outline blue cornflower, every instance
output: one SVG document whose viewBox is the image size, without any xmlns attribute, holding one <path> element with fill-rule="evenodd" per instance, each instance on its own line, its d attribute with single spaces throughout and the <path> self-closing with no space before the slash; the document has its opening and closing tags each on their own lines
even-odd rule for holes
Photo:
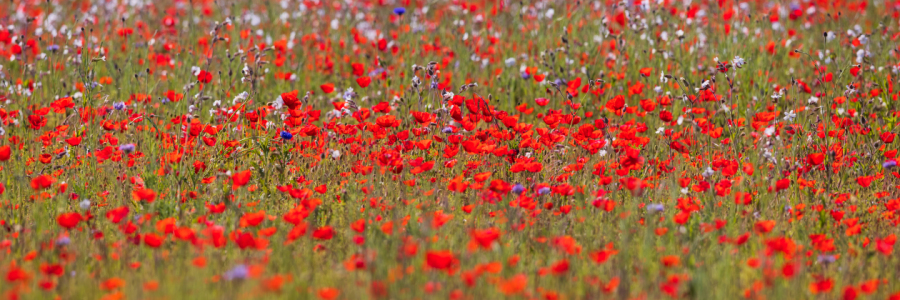
<svg viewBox="0 0 900 300">
<path fill-rule="evenodd" d="M 369 72 L 368 76 L 373 77 L 382 73 L 385 70 L 382 68 L 378 68 L 374 70 L 370 72 Z"/>
<path fill-rule="evenodd" d="M 817 262 L 820 263 L 828 264 L 833 263 L 836 261 L 836 257 L 832 255 L 828 255 L 820 254 L 817 258 Z"/>
<path fill-rule="evenodd" d="M 135 145 L 133 144 L 124 144 L 120 146 L 119 149 L 120 150 L 126 153 L 130 153 L 135 151 Z"/>
<path fill-rule="evenodd" d="M 117 102 L 113 104 L 113 108 L 120 111 L 125 109 L 126 108 L 126 104 L 123 102 Z"/>
<path fill-rule="evenodd" d="M 401 16 L 406 13 L 406 9 L 402 7 L 398 7 L 394 9 L 393 12 L 399 16 Z"/>
<path fill-rule="evenodd" d="M 91 205 L 91 203 L 89 199 L 83 199 L 79 204 L 79 208 L 83 210 L 87 210 L 90 209 Z"/>
<path fill-rule="evenodd" d="M 897 166 L 897 162 L 894 160 L 888 160 L 882 164 L 883 168 L 887 169 L 890 168 L 895 167 Z"/>
<path fill-rule="evenodd" d="M 290 140 L 294 137 L 293 136 L 290 132 L 286 131 L 282 131 L 280 134 L 280 137 L 285 140 Z"/>
<path fill-rule="evenodd" d="M 242 264 L 235 267 L 223 274 L 223 276 L 226 280 L 243 279 L 247 278 L 247 277 L 249 273 L 249 269 L 244 265 Z"/>
<path fill-rule="evenodd" d="M 512 192 L 516 194 L 520 194 L 526 189 L 521 184 L 517 184 L 512 188 Z"/>
<path fill-rule="evenodd" d="M 549 187 L 542 187 L 537 191 L 539 195 L 543 195 L 548 194 L 552 191 L 551 190 Z"/>
</svg>

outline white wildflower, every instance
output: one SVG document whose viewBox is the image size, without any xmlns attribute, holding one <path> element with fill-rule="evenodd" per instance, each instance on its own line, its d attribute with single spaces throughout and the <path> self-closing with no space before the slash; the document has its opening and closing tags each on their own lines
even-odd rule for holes
<svg viewBox="0 0 900 300">
<path fill-rule="evenodd" d="M 746 62 L 744 59 L 739 56 L 735 56 L 732 61 L 733 65 L 737 68 L 741 68 Z"/>
<path fill-rule="evenodd" d="M 790 111 L 785 113 L 785 115 L 784 120 L 788 122 L 792 122 L 796 117 L 796 112 L 795 114 L 793 110 Z"/>
</svg>

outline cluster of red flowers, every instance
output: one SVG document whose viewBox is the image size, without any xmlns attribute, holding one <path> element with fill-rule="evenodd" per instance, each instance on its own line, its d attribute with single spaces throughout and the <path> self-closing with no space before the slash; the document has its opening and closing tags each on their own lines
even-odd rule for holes
<svg viewBox="0 0 900 300">
<path fill-rule="evenodd" d="M 251 296 L 341 298 L 567 298 L 824 297 L 900 299 L 893 263 L 900 204 L 895 141 L 899 111 L 892 81 L 899 69 L 900 3 L 855 1 L 605 1 L 513 3 L 509 1 L 311 1 L 256 4 L 177 0 L 170 6 L 141 2 L 20 2 L 0 16 L 0 185 L 0 268 L 5 276 L 0 288 L 6 298 L 144 297 L 155 293 L 183 298 L 186 291 L 229 297 L 234 293 Z M 194 290 L 199 276 L 209 290 Z"/>
</svg>

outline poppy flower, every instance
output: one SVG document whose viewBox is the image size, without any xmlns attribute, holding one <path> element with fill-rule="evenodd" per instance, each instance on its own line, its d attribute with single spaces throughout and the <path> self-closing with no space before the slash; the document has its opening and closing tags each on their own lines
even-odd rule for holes
<svg viewBox="0 0 900 300">
<path fill-rule="evenodd" d="M 833 280 L 831 279 L 822 279 L 810 284 L 809 288 L 812 293 L 815 294 L 826 293 L 831 291 L 833 287 Z"/>
<path fill-rule="evenodd" d="M 824 162 L 825 157 L 825 153 L 814 153 L 807 155 L 807 162 L 812 165 L 816 166 Z"/>
<path fill-rule="evenodd" d="M 363 76 L 364 73 L 365 75 L 365 66 L 361 63 L 353 63 L 351 64 L 352 74 L 355 76 Z"/>
<path fill-rule="evenodd" d="M 66 229 L 71 229 L 77 226 L 79 222 L 83 219 L 79 213 L 72 212 L 60 214 L 57 218 L 57 223 L 62 227 Z"/>
<path fill-rule="evenodd" d="M 774 227 L 776 224 L 776 222 L 772 220 L 763 220 L 765 221 L 760 221 L 756 222 L 754 226 L 754 230 L 758 233 L 763 234 L 770 232 Z"/>
<path fill-rule="evenodd" d="M 610 258 L 619 252 L 615 250 L 611 250 L 607 249 L 608 250 L 602 250 L 590 253 L 590 258 L 595 262 L 599 264 L 603 264 L 605 262 Z"/>
<path fill-rule="evenodd" d="M 444 270 L 449 270 L 453 266 L 456 259 L 452 252 L 444 250 L 440 251 L 430 251 L 426 253 L 426 262 L 428 266 L 435 269 Z"/>
<path fill-rule="evenodd" d="M 502 280 L 497 286 L 500 291 L 505 295 L 510 296 L 518 294 L 522 292 L 527 288 L 528 278 L 525 274 L 518 274 L 506 280 Z"/>
<path fill-rule="evenodd" d="M 876 239 L 876 249 L 883 254 L 889 257 L 892 253 L 895 242 L 896 243 L 897 239 L 896 235 L 892 234 L 887 237 L 882 239 Z"/>
<path fill-rule="evenodd" d="M 487 228 L 489 229 L 479 230 L 477 229 L 472 231 L 472 237 L 474 241 L 476 241 L 479 246 L 486 249 L 491 247 L 495 240 L 499 239 L 500 235 L 499 231 L 494 228 Z"/>
<path fill-rule="evenodd" d="M 253 249 L 257 247 L 259 241 L 250 233 L 245 232 L 238 234 L 235 240 L 236 245 L 237 244 L 240 249 Z"/>
<path fill-rule="evenodd" d="M 294 91 L 283 93 L 280 96 L 285 106 L 292 110 L 297 109 L 301 104 L 300 100 L 298 96 L 299 91 L 295 90 Z"/>
<path fill-rule="evenodd" d="M 359 233 L 361 233 L 365 231 L 366 224 L 365 219 L 360 219 L 356 221 L 355 220 L 352 224 L 351 222 L 351 228 L 355 231 Z"/>
<path fill-rule="evenodd" d="M 41 273 L 42 273 L 49 276 L 60 276 L 62 275 L 64 271 L 64 267 L 60 264 L 50 264 L 42 263 L 40 267 Z"/>
<path fill-rule="evenodd" d="M 861 187 L 866 188 L 870 187 L 875 178 L 874 176 L 860 176 L 856 178 L 856 181 Z"/>
<path fill-rule="evenodd" d="M 365 88 L 369 86 L 371 82 L 371 78 L 367 76 L 363 76 L 356 79 L 357 84 L 362 88 Z"/>
<path fill-rule="evenodd" d="M 338 289 L 332 288 L 320 288 L 318 292 L 318 297 L 323 300 L 331 300 L 335 299 L 340 295 L 340 291 Z"/>
<path fill-rule="evenodd" d="M 202 70 L 197 73 L 197 80 L 202 83 L 207 84 L 211 82 L 213 78 L 213 74 L 209 72 L 204 70 Z"/>
<path fill-rule="evenodd" d="M 241 227 L 255 227 L 261 224 L 265 220 L 266 216 L 265 211 L 260 211 L 253 213 L 247 213 L 241 216 L 239 223 Z"/>
<path fill-rule="evenodd" d="M 11 155 L 11 147 L 8 145 L 2 145 L 4 146 L 0 146 L 0 162 L 6 161 L 10 159 Z"/>
<path fill-rule="evenodd" d="M 101 283 L 101 289 L 108 291 L 116 290 L 125 286 L 125 281 L 117 277 L 113 277 L 106 280 Z"/>
<path fill-rule="evenodd" d="M 81 141 L 82 141 L 82 137 L 75 136 L 65 140 L 67 144 L 68 144 L 71 146 L 76 146 L 80 145 Z"/>
<path fill-rule="evenodd" d="M 37 190 L 41 190 L 49 188 L 56 180 L 56 179 L 48 175 L 39 175 L 31 180 L 31 185 L 32 189 Z"/>
<path fill-rule="evenodd" d="M 680 258 L 677 256 L 671 255 L 667 255 L 669 256 L 664 256 L 661 260 L 664 266 L 669 267 L 675 267 L 680 265 Z"/>
<path fill-rule="evenodd" d="M 315 230 L 312 235 L 314 239 L 323 240 L 329 240 L 333 238 L 334 234 L 334 230 L 329 226 L 325 226 Z"/>
<path fill-rule="evenodd" d="M 246 170 L 242 171 L 236 172 L 231 176 L 232 180 L 232 183 L 234 188 L 245 186 L 250 180 L 251 176 L 251 170 Z"/>
<path fill-rule="evenodd" d="M 140 201 L 144 201 L 150 203 L 152 203 L 156 198 L 156 192 L 151 189 L 145 188 L 140 188 L 133 191 L 132 192 L 133 198 Z"/>
<path fill-rule="evenodd" d="M 776 191 L 781 191 L 789 188 L 791 183 L 790 180 L 791 179 L 785 178 L 784 179 L 780 179 L 776 181 Z"/>
<path fill-rule="evenodd" d="M 164 237 L 162 237 L 153 233 L 147 233 L 149 234 L 145 234 L 143 240 L 145 245 L 152 248 L 158 248 L 162 245 L 164 241 Z"/>
<path fill-rule="evenodd" d="M 320 84 L 320 89 L 324 92 L 322 93 L 328 94 L 334 91 L 335 87 L 334 88 L 334 84 L 330 83 L 326 83 L 321 85 Z"/>
</svg>

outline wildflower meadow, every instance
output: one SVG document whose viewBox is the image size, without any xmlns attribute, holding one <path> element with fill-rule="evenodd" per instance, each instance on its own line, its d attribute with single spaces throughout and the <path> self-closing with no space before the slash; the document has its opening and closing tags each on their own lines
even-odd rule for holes
<svg viewBox="0 0 900 300">
<path fill-rule="evenodd" d="M 11 0 L 0 5 L 0 298 L 15 299 L 747 299 L 900 299 L 900 254 L 894 255 L 900 221 L 900 175 L 897 160 L 900 107 L 893 80 L 900 75 L 900 1 L 886 0 L 557 0 L 360 0 L 309 1 L 191 0 Z"/>
</svg>

